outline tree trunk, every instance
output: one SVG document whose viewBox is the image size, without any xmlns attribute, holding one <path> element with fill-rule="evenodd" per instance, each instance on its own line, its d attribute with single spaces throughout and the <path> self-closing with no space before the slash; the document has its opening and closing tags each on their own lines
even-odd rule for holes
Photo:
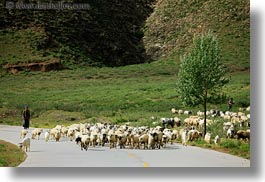
<svg viewBox="0 0 265 182">
<path fill-rule="evenodd" d="M 203 137 L 205 137 L 206 133 L 206 118 L 207 104 L 207 91 L 205 92 L 204 103 L 204 132 Z"/>
</svg>

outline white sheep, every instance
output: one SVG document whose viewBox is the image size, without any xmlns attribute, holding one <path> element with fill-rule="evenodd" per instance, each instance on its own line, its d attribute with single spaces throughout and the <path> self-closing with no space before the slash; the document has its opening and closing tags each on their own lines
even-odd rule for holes
<svg viewBox="0 0 265 182">
<path fill-rule="evenodd" d="M 149 133 L 148 138 L 148 149 L 154 149 L 155 145 L 154 137 L 153 133 Z"/>
<path fill-rule="evenodd" d="M 61 132 L 57 130 L 55 130 L 54 133 L 54 138 L 56 142 L 60 142 L 59 141 L 61 137 Z"/>
<path fill-rule="evenodd" d="M 177 111 L 175 108 L 172 108 L 171 111 L 174 115 Z"/>
<path fill-rule="evenodd" d="M 30 151 L 30 138 L 29 137 L 25 137 L 19 144 L 18 146 L 23 150 L 27 151 L 26 152 Z"/>
<path fill-rule="evenodd" d="M 183 112 L 185 113 L 183 114 L 187 115 L 192 114 L 192 111 L 189 111 L 187 110 Z"/>
<path fill-rule="evenodd" d="M 227 136 L 226 134 L 227 138 L 233 138 L 235 133 L 234 132 L 234 125 L 231 125 L 229 129 L 227 131 Z"/>
<path fill-rule="evenodd" d="M 50 135 L 50 130 L 47 130 L 44 135 L 45 135 L 45 141 L 48 142 Z"/>
<path fill-rule="evenodd" d="M 91 146 L 95 147 L 97 142 L 98 134 L 97 132 L 92 132 L 90 136 L 90 142 Z"/>
<path fill-rule="evenodd" d="M 188 134 L 187 136 L 188 132 L 185 128 L 183 131 L 182 129 L 181 136 L 182 144 L 183 146 L 187 146 L 187 142 Z"/>
<path fill-rule="evenodd" d="M 248 111 L 249 113 L 250 109 L 250 105 L 249 107 L 247 107 L 246 111 Z"/>
<path fill-rule="evenodd" d="M 210 144 L 211 142 L 211 134 L 207 132 L 208 133 L 206 133 L 204 138 L 205 142 Z"/>
<path fill-rule="evenodd" d="M 76 130 L 72 128 L 69 128 L 67 133 L 67 137 L 68 136 L 70 141 L 74 141 L 73 140 L 75 137 L 75 132 Z"/>
<path fill-rule="evenodd" d="M 148 134 L 144 134 L 139 137 L 139 142 L 141 146 L 143 144 L 144 145 L 143 148 L 144 149 L 148 148 Z"/>
<path fill-rule="evenodd" d="M 81 138 L 81 150 L 85 149 L 87 152 L 89 144 L 90 140 L 89 136 L 87 135 L 82 135 Z"/>
<path fill-rule="evenodd" d="M 216 135 L 215 140 L 214 138 L 214 142 L 216 145 L 220 144 L 220 139 L 219 135 Z"/>
<path fill-rule="evenodd" d="M 28 132 L 28 130 L 24 129 L 22 129 L 21 132 L 20 138 L 23 137 L 21 138 L 25 138 Z"/>
<path fill-rule="evenodd" d="M 198 139 L 202 136 L 202 133 L 197 130 L 189 130 L 188 133 L 188 141 L 194 141 Z"/>
<path fill-rule="evenodd" d="M 37 128 L 33 130 L 32 133 L 32 139 L 35 139 L 36 136 L 39 141 L 40 136 L 43 131 L 43 129 L 39 128 Z"/>
</svg>

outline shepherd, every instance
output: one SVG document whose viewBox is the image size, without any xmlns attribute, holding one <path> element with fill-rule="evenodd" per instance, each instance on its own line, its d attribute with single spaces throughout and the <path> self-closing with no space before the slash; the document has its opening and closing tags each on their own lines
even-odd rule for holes
<svg viewBox="0 0 265 182">
<path fill-rule="evenodd" d="M 29 106 L 25 106 L 25 107 L 22 113 L 23 121 L 24 119 L 23 125 L 24 129 L 28 129 L 30 124 L 30 111 L 28 107 Z"/>
<path fill-rule="evenodd" d="M 234 103 L 233 98 L 230 98 L 228 102 L 228 110 L 231 111 L 232 109 L 232 107 Z"/>
</svg>

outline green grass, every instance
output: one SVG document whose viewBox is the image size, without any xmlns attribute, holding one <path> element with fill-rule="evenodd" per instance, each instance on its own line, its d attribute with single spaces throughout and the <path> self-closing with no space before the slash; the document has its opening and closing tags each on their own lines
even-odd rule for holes
<svg viewBox="0 0 265 182">
<path fill-rule="evenodd" d="M 231 1 L 225 0 L 214 1 L 206 0 L 202 1 L 196 0 L 190 0 L 186 1 L 182 0 L 163 0 L 156 4 L 154 11 L 147 20 L 144 28 L 145 32 L 144 37 L 144 43 L 148 54 L 155 59 L 178 57 L 188 50 L 192 44 L 193 38 L 212 30 L 217 37 L 222 52 L 222 56 L 226 65 L 233 71 L 242 70 L 248 70 L 250 66 L 249 62 L 250 56 L 250 16 L 249 9 L 250 5 L 249 0 L 235 0 Z M 164 48 L 158 48 L 157 44 Z"/>
<path fill-rule="evenodd" d="M 250 142 L 243 141 L 235 139 L 230 139 L 222 138 L 221 141 L 220 145 L 215 145 L 213 142 L 213 141 L 209 144 L 204 141 L 205 140 L 199 139 L 198 141 L 188 142 L 188 145 L 190 145 L 208 149 L 214 150 L 238 156 L 246 159 L 250 159 Z"/>
<path fill-rule="evenodd" d="M 1 77 L 0 88 L 0 114 L 5 114 L 10 110 L 13 112 L 1 117 L 1 123 L 12 124 L 16 125 L 21 123 L 20 112 L 24 105 L 29 105 L 33 115 L 33 119 L 41 120 L 45 123 L 46 118 L 42 114 L 50 110 L 57 110 L 69 112 L 78 112 L 82 118 L 103 117 L 107 117 L 110 121 L 121 120 L 129 122 L 133 122 L 143 120 L 149 120 L 150 116 L 161 117 L 168 117 L 172 116 L 170 109 L 173 107 L 177 109 L 191 109 L 195 111 L 202 110 L 201 106 L 193 108 L 184 108 L 180 101 L 176 92 L 176 85 L 178 64 L 171 61 L 159 61 L 149 64 L 135 65 L 116 68 L 93 68 L 89 67 L 72 70 L 67 70 L 42 73 L 38 72 L 22 72 L 15 75 L 9 74 L 5 74 Z M 234 109 L 250 103 L 249 76 L 249 72 L 239 72 L 231 74 L 231 82 L 223 89 L 229 97 L 233 97 L 236 103 Z M 209 104 L 207 108 L 226 109 L 226 102 L 218 105 Z"/>
<path fill-rule="evenodd" d="M 15 145 L 5 141 L 1 140 L 0 141 L 0 167 L 15 167 L 19 165 L 19 164 L 25 160 L 26 156 L 26 154 Z"/>
<path fill-rule="evenodd" d="M 176 91 L 176 86 L 178 66 L 178 60 L 173 61 L 174 60 L 162 60 L 147 64 L 136 65 L 114 68 L 103 68 L 87 67 L 70 70 L 55 71 L 43 73 L 39 72 L 21 72 L 15 75 L 3 73 L 0 79 L 0 124 L 17 125 L 21 125 L 22 121 L 21 116 L 21 111 L 24 105 L 29 105 L 32 115 L 31 126 L 36 127 L 51 128 L 58 124 L 69 125 L 73 123 L 88 122 L 111 122 L 117 124 L 129 123 L 133 126 L 153 126 L 154 121 L 158 121 L 162 117 L 172 117 L 171 108 L 192 110 L 196 113 L 199 110 L 203 110 L 202 106 L 190 108 L 182 106 Z M 250 74 L 246 71 L 240 71 L 229 73 L 230 81 L 223 89 L 227 96 L 234 98 L 235 104 L 232 111 L 237 111 L 239 107 L 244 107 L 250 105 Z M 232 145 L 226 148 L 226 143 L 218 147 L 211 144 L 206 144 L 202 141 L 193 145 L 229 153 L 247 158 L 250 156 L 249 144 L 244 144 Z M 224 138 L 225 134 L 222 130 L 223 119 L 217 118 L 217 121 L 207 129 L 214 137 L 217 133 L 220 137 Z M 208 104 L 208 109 L 216 109 L 227 110 L 227 100 L 223 103 L 217 104 Z M 186 116 L 182 115 L 178 116 L 183 120 Z M 149 118 L 154 117 L 156 118 L 153 120 Z"/>
<path fill-rule="evenodd" d="M 46 57 L 44 54 L 45 50 L 38 50 L 38 44 L 39 44 L 45 39 L 45 35 L 41 29 L 37 30 L 38 29 L 31 30 L 33 29 L 26 29 L 17 31 L 11 30 L 0 30 L 0 51 L 1 49 L 0 58 L 0 65 L 25 63 L 38 62 L 46 61 L 50 59 L 50 57 Z"/>
</svg>

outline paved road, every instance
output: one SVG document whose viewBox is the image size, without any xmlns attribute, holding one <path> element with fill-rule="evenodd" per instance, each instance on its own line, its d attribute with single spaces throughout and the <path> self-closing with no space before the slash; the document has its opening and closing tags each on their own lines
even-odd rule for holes
<svg viewBox="0 0 265 182">
<path fill-rule="evenodd" d="M 166 148 L 158 150 L 142 150 L 120 149 L 110 149 L 107 147 L 101 147 L 91 148 L 87 151 L 81 151 L 79 146 L 65 138 L 64 138 L 59 142 L 50 141 L 46 143 L 44 140 L 44 136 L 42 133 L 40 140 L 31 140 L 31 151 L 27 153 L 27 159 L 18 166 L 21 167 L 250 167 L 250 161 L 245 159 L 215 151 L 189 146 L 185 147 L 179 144 L 169 145 Z M 20 140 L 20 135 L 21 127 L 0 125 L 0 139 L 16 144 L 18 144 Z"/>
</svg>

